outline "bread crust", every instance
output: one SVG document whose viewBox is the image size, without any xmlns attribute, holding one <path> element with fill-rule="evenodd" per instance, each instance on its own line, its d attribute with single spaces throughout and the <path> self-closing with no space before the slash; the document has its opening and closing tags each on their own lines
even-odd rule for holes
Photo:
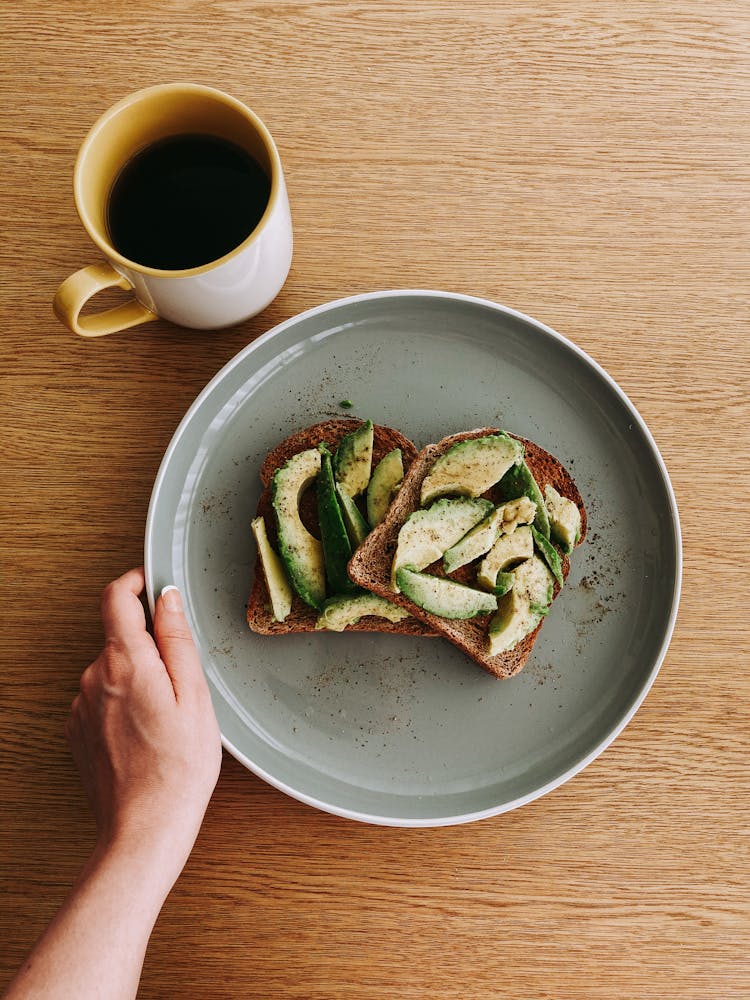
<svg viewBox="0 0 750 1000">
<path fill-rule="evenodd" d="M 288 437 L 268 453 L 260 468 L 260 476 L 264 489 L 259 500 L 256 516 L 263 516 L 271 545 L 278 551 L 277 527 L 271 499 L 271 485 L 275 472 L 296 454 L 325 442 L 333 452 L 344 436 L 357 428 L 364 421 L 354 418 L 333 418 L 305 428 Z M 316 631 L 317 611 L 308 605 L 295 593 L 293 597 L 292 610 L 284 622 L 276 621 L 271 610 L 269 593 L 260 558 L 256 555 L 252 587 L 247 606 L 247 622 L 252 631 L 266 635 L 281 635 Z M 417 447 L 397 430 L 382 425 L 374 424 L 373 467 L 388 453 L 397 447 L 401 449 L 405 473 L 417 457 Z M 393 623 L 377 616 L 365 616 L 344 631 L 380 632 L 420 636 L 435 635 L 435 631 L 416 617 Z M 307 528 L 317 535 L 317 510 L 314 490 L 308 490 L 300 503 L 300 515 Z"/>
<path fill-rule="evenodd" d="M 420 491 L 422 483 L 435 461 L 451 447 L 459 442 L 499 433 L 499 428 L 479 428 L 449 436 L 424 448 L 410 467 L 399 492 L 382 523 L 375 528 L 353 555 L 348 567 L 349 576 L 357 584 L 398 604 L 455 645 L 490 673 L 499 678 L 509 678 L 518 673 L 526 663 L 543 622 L 511 650 L 490 657 L 487 652 L 487 628 L 491 614 L 465 620 L 449 620 L 424 611 L 402 594 L 395 594 L 391 588 L 391 569 L 400 529 L 410 514 L 420 507 Z M 532 441 L 510 434 L 525 445 L 525 461 L 541 490 L 548 484 L 575 503 L 581 515 L 581 535 L 577 544 L 581 544 L 586 536 L 587 516 L 581 495 L 572 477 L 559 460 Z M 451 578 L 463 583 L 471 583 L 473 579 L 473 563 L 450 574 Z M 503 502 L 495 485 L 483 495 L 496 504 Z M 561 558 L 563 577 L 567 577 L 570 567 L 569 558 L 558 549 Z M 439 561 L 426 568 L 429 573 L 446 576 Z M 553 601 L 561 588 L 555 582 Z"/>
</svg>

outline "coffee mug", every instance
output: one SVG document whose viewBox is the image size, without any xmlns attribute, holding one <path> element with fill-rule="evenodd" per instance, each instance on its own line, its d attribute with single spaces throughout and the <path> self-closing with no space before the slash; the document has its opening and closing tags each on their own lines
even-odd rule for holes
<svg viewBox="0 0 750 1000">
<path fill-rule="evenodd" d="M 128 329 L 159 317 L 192 329 L 213 329 L 233 325 L 259 313 L 275 298 L 287 278 L 292 258 L 291 214 L 278 150 L 264 123 L 242 102 L 214 88 L 190 83 L 174 83 L 145 88 L 119 101 L 99 119 L 88 134 L 78 154 L 74 174 L 75 205 L 85 229 L 108 261 L 82 268 L 63 282 L 54 299 L 55 314 L 70 330 L 84 337 L 96 337 Z M 214 209 L 208 204 L 203 221 L 190 211 L 156 220 L 138 232 L 139 212 L 145 220 L 150 207 L 137 201 L 153 177 L 164 182 L 160 190 L 171 196 L 175 187 L 172 176 L 158 172 L 176 164 L 198 148 L 204 172 L 197 181 L 217 185 L 216 195 L 227 202 L 233 189 L 220 179 L 229 176 L 244 182 L 241 170 L 253 171 L 265 186 L 254 191 L 255 209 L 248 201 L 247 231 L 242 230 L 244 208 L 225 205 L 228 233 L 213 233 L 206 252 L 214 258 L 138 260 L 138 254 L 178 252 L 182 246 L 199 253 L 204 227 L 211 227 Z M 134 292 L 130 301 L 98 313 L 81 316 L 82 307 L 97 293 L 112 286 Z M 125 243 L 113 238 L 111 198 L 117 195 Z M 151 235 L 166 239 L 165 247 L 148 246 Z M 228 248 L 217 242 L 223 234 L 235 242 Z M 235 174 L 221 173 L 225 159 Z M 154 195 L 153 209 L 158 211 L 160 195 Z M 193 193 L 196 212 L 201 207 Z"/>
</svg>

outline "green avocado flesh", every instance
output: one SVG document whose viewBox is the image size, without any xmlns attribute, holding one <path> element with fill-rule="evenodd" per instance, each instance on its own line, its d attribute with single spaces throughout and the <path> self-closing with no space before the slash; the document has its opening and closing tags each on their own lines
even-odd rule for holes
<svg viewBox="0 0 750 1000">
<path fill-rule="evenodd" d="M 316 623 L 316 629 L 335 631 L 339 632 L 356 623 L 364 616 L 377 616 L 395 623 L 411 616 L 406 610 L 376 595 L 366 593 L 356 596 L 335 596 L 326 601 Z"/>
<path fill-rule="evenodd" d="M 499 571 L 495 579 L 495 583 L 491 590 L 498 597 L 503 596 L 509 592 L 512 588 L 514 583 L 514 577 L 512 572 Z"/>
<path fill-rule="evenodd" d="M 439 497 L 449 495 L 476 497 L 481 495 L 501 479 L 508 469 L 523 459 L 523 445 L 502 432 L 494 435 L 462 441 L 454 445 L 434 462 L 421 486 L 420 503 L 424 506 Z"/>
<path fill-rule="evenodd" d="M 426 510 L 417 510 L 411 514 L 399 531 L 396 553 L 393 560 L 391 581 L 394 590 L 398 593 L 397 570 L 402 566 L 408 565 L 419 571 L 443 556 L 444 552 L 453 546 L 472 528 L 493 510 L 492 502 L 481 498 L 456 498 L 439 500 Z"/>
<path fill-rule="evenodd" d="M 343 520 L 352 548 L 356 548 L 362 543 L 369 532 L 369 527 L 353 500 L 343 488 L 337 484 L 336 493 Z"/>
<path fill-rule="evenodd" d="M 490 622 L 488 633 L 488 649 L 491 656 L 510 650 L 535 629 L 547 612 L 553 596 L 553 578 L 545 563 L 535 555 L 519 565 L 513 572 L 514 578 L 513 588 L 498 602 L 498 609 Z"/>
<path fill-rule="evenodd" d="M 283 622 L 292 610 L 293 592 L 281 561 L 268 540 L 264 517 L 258 516 L 251 523 L 251 528 L 256 541 L 258 553 L 266 582 L 274 618 L 279 622 Z"/>
<path fill-rule="evenodd" d="M 479 565 L 477 572 L 477 581 L 479 585 L 494 592 L 499 585 L 504 592 L 509 588 L 505 586 L 508 581 L 499 579 L 511 566 L 531 557 L 533 553 L 533 538 L 530 526 L 519 526 L 510 533 L 499 538 Z"/>
<path fill-rule="evenodd" d="M 384 456 L 374 469 L 369 483 L 367 487 L 367 517 L 370 524 L 373 528 L 384 519 L 391 502 L 403 479 L 404 473 L 402 453 L 400 448 L 396 448 Z"/>
<path fill-rule="evenodd" d="M 540 552 L 561 588 L 564 582 L 562 570 L 562 563 L 559 554 L 550 541 L 533 526 L 531 530 L 536 547 Z"/>
<path fill-rule="evenodd" d="M 581 531 L 581 516 L 577 505 L 571 500 L 562 496 L 550 485 L 545 485 L 545 503 L 549 517 L 551 533 L 551 538 L 560 545 L 565 554 L 570 554 L 580 539 Z"/>
<path fill-rule="evenodd" d="M 404 595 L 424 610 L 447 619 L 466 619 L 497 610 L 497 599 L 494 595 L 479 591 L 449 579 L 417 572 L 410 567 L 401 567 L 397 572 L 397 583 Z"/>
<path fill-rule="evenodd" d="M 521 463 L 509 468 L 499 483 L 498 488 L 504 500 L 511 500 L 525 495 L 537 505 L 536 515 L 533 523 L 535 528 L 548 539 L 550 535 L 550 524 L 546 506 L 539 487 L 525 461 Z"/>
<path fill-rule="evenodd" d="M 445 552 L 443 559 L 443 567 L 446 573 L 450 573 L 472 561 L 487 552 L 493 545 L 502 531 L 502 509 L 496 509 L 474 527 L 457 543 Z"/>
<path fill-rule="evenodd" d="M 486 518 L 472 529 L 454 546 L 446 552 L 443 558 L 443 567 L 446 573 L 450 573 L 482 556 L 492 548 L 500 536 L 512 533 L 518 525 L 531 523 L 536 515 L 536 506 L 529 498 L 525 496 L 500 505 Z"/>
<path fill-rule="evenodd" d="M 336 451 L 333 461 L 333 468 L 336 481 L 353 499 L 366 489 L 370 480 L 374 438 L 374 428 L 371 420 L 368 420 L 342 439 Z"/>
<path fill-rule="evenodd" d="M 357 588 L 348 576 L 346 566 L 352 554 L 352 548 L 342 516 L 337 497 L 330 452 L 321 445 L 321 467 L 317 482 L 318 515 L 324 554 L 325 572 L 332 593 L 336 595 L 356 592 Z"/>
<path fill-rule="evenodd" d="M 313 607 L 320 608 L 325 600 L 325 571 L 323 547 L 320 541 L 310 534 L 301 522 L 299 515 L 299 500 L 306 487 L 316 479 L 321 467 L 321 455 L 317 449 L 309 449 L 294 456 L 274 474 L 272 485 L 272 504 L 276 516 L 279 552 L 291 584 L 302 600 Z"/>
</svg>

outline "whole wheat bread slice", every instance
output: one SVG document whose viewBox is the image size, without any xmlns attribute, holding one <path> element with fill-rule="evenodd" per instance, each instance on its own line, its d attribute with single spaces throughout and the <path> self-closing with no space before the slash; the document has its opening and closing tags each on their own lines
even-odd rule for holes
<svg viewBox="0 0 750 1000">
<path fill-rule="evenodd" d="M 348 567 L 349 576 L 357 584 L 396 603 L 453 643 L 485 669 L 499 678 L 508 678 L 519 672 L 527 661 L 541 625 L 510 650 L 492 657 L 487 654 L 487 629 L 491 615 L 484 615 L 466 620 L 449 620 L 424 611 L 402 594 L 395 594 L 391 588 L 391 569 L 400 529 L 411 513 L 419 508 L 421 484 L 434 462 L 452 446 L 462 441 L 498 433 L 498 428 L 483 428 L 452 435 L 423 449 L 406 474 L 402 486 L 385 519 L 365 540 L 353 555 Z M 531 441 L 512 435 L 524 444 L 526 463 L 543 493 L 545 485 L 550 484 L 563 496 L 573 500 L 581 513 L 581 533 L 578 545 L 585 539 L 587 519 L 582 498 L 571 475 L 556 458 Z M 475 564 L 469 564 L 450 574 L 452 579 L 475 586 L 474 579 Z M 483 495 L 497 504 L 503 500 L 494 486 Z M 427 568 L 426 572 L 446 576 L 439 561 Z M 567 577 L 570 567 L 569 559 L 560 551 L 563 575 Z M 561 590 L 555 583 L 553 600 Z"/>
<path fill-rule="evenodd" d="M 271 485 L 275 472 L 294 455 L 325 442 L 333 452 L 344 436 L 357 428 L 364 421 L 351 418 L 335 418 L 305 428 L 287 438 L 268 453 L 260 468 L 260 479 L 265 488 L 259 500 L 257 514 L 264 517 L 268 537 L 274 549 L 278 551 L 277 525 L 271 499 Z M 316 631 L 318 612 L 295 594 L 291 612 L 284 622 L 277 622 L 270 608 L 270 597 L 260 559 L 256 556 L 252 587 L 247 606 L 247 623 L 254 632 L 269 635 L 278 635 Z M 418 455 L 414 444 L 397 430 L 374 424 L 373 467 L 389 452 L 396 448 L 401 448 L 405 472 Z M 396 623 L 374 616 L 365 616 L 358 622 L 348 627 L 345 631 L 383 632 L 418 636 L 435 635 L 434 630 L 416 618 L 408 618 Z M 303 496 L 300 507 L 300 515 L 305 526 L 319 538 L 315 490 L 310 488 Z"/>
</svg>

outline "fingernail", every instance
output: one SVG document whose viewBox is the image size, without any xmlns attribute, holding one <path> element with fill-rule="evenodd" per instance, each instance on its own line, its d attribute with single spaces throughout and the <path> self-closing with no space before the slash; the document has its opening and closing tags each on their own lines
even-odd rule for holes
<svg viewBox="0 0 750 1000">
<path fill-rule="evenodd" d="M 161 595 L 164 607 L 169 611 L 182 611 L 182 602 L 179 589 L 173 585 L 168 585 L 161 590 Z"/>
</svg>

